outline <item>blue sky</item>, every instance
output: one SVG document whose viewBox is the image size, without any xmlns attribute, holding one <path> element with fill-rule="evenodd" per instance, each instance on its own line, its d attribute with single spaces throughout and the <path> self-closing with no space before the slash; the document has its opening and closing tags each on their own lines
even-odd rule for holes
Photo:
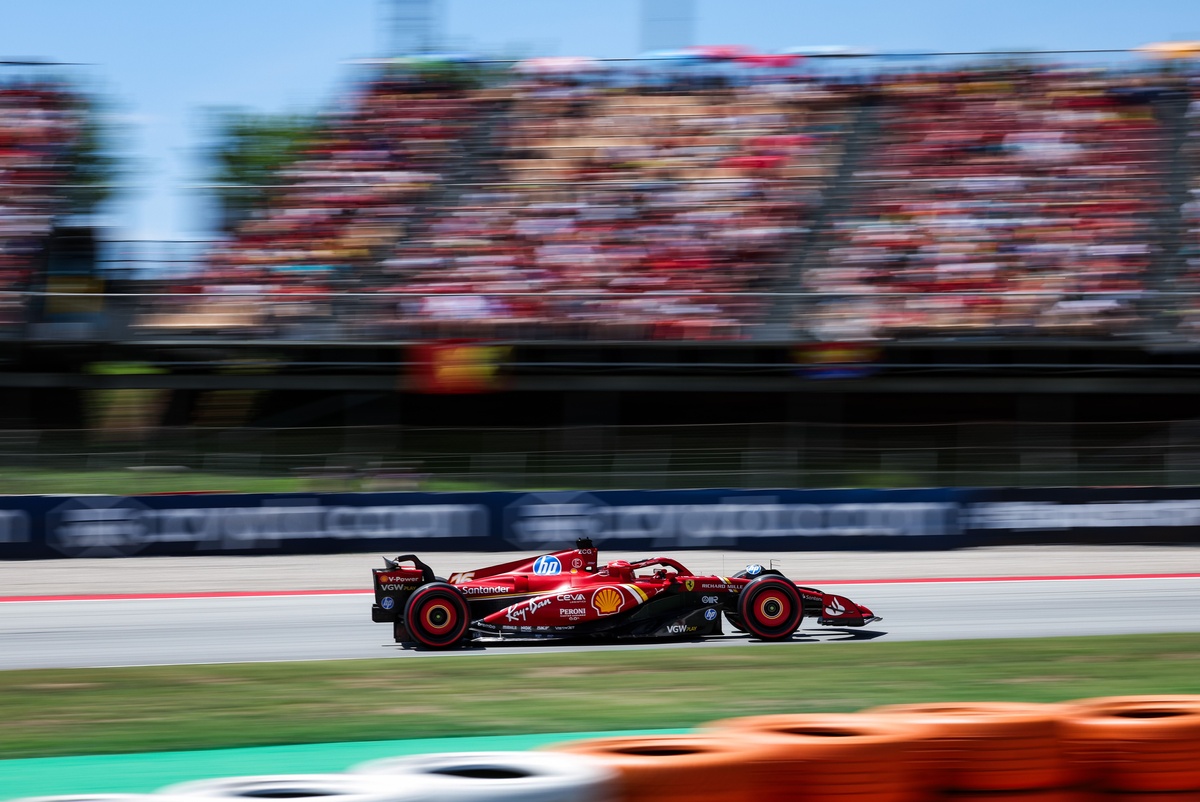
<svg viewBox="0 0 1200 802">
<path fill-rule="evenodd" d="M 116 236 L 133 239 L 184 239 L 208 236 L 204 206 L 187 186 L 203 180 L 199 155 L 204 139 L 205 108 L 237 105 L 267 111 L 307 110 L 328 101 L 352 72 L 345 61 L 382 54 L 386 46 L 384 0 L 1 0 L 0 58 L 37 57 L 90 64 L 73 70 L 111 98 L 129 136 L 124 146 L 139 159 L 126 202 L 115 210 Z M 809 0 L 698 0 L 697 42 L 743 44 L 766 50 L 798 45 L 852 45 L 885 50 L 982 50 L 1016 48 L 1090 49 L 1131 47 L 1165 39 L 1200 39 L 1200 7 L 1192 0 L 1090 0 L 922 0 L 837 2 Z M 452 47 L 486 52 L 613 57 L 634 56 L 639 50 L 638 0 L 443 0 L 443 29 Z"/>
</svg>

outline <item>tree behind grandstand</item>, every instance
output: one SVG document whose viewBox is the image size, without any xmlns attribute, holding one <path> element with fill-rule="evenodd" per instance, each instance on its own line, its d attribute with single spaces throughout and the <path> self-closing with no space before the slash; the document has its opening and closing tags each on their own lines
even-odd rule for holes
<svg viewBox="0 0 1200 802">
<path fill-rule="evenodd" d="M 80 125 L 71 145 L 60 192 L 67 202 L 71 213 L 84 215 L 95 214 L 117 189 L 119 180 L 128 165 L 125 157 L 118 152 L 124 127 L 115 122 L 118 118 L 111 98 L 98 92 L 89 92 L 72 86 L 71 81 L 51 80 L 62 88 L 62 104 L 79 115 Z"/>
<path fill-rule="evenodd" d="M 270 187 L 279 184 L 281 169 L 295 160 L 314 139 L 317 129 L 314 118 L 301 115 L 253 113 L 235 109 L 219 109 L 212 112 L 212 145 L 208 155 L 209 173 L 215 186 L 215 197 L 220 209 L 220 228 L 227 232 L 254 210 L 264 206 Z"/>
</svg>

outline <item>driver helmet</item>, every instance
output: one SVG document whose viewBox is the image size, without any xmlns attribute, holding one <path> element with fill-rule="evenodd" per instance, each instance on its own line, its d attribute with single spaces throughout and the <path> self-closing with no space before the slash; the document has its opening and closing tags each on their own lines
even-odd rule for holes
<svg viewBox="0 0 1200 802">
<path fill-rule="evenodd" d="M 614 560 L 608 562 L 598 573 L 605 576 L 613 575 L 622 577 L 629 576 L 632 572 L 632 566 L 627 560 Z"/>
</svg>

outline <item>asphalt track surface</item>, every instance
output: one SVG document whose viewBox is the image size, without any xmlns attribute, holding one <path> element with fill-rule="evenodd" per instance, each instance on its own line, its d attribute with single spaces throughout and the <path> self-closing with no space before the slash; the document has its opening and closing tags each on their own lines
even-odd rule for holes
<svg viewBox="0 0 1200 802">
<path fill-rule="evenodd" d="M 20 594 L 0 596 L 0 669 L 20 669 L 374 658 L 415 658 L 438 653 L 405 649 L 390 642 L 390 627 L 369 621 L 370 596 L 360 580 L 349 587 L 323 589 L 328 558 L 308 558 L 310 572 L 288 567 L 292 588 L 280 588 L 278 558 L 261 558 L 239 573 L 230 562 L 219 571 L 225 582 L 205 581 L 197 564 L 184 563 L 187 578 L 165 590 L 127 575 L 121 587 L 79 594 L 73 584 L 26 582 Z M 983 550 L 972 555 L 888 555 L 876 562 L 847 553 L 834 556 L 839 572 L 812 555 L 788 555 L 784 563 L 823 566 L 824 580 L 790 571 L 793 579 L 842 594 L 871 607 L 884 620 L 861 630 L 803 626 L 790 644 L 759 644 L 765 648 L 818 648 L 821 642 L 871 640 L 945 640 L 1200 631 L 1200 549 L 1086 551 Z M 458 652 L 466 659 L 518 652 L 553 653 L 578 649 L 709 648 L 754 642 L 742 635 L 731 635 L 698 643 L 589 645 L 503 643 Z M 719 573 L 737 566 L 742 555 L 690 553 L 679 556 L 695 570 Z M 78 574 L 77 560 L 6 565 L 4 571 L 22 570 L 22 576 Z M 497 555 L 453 555 L 453 570 L 499 561 Z M 366 576 L 378 558 L 342 558 L 345 565 Z M 162 562 L 150 576 L 160 578 L 168 565 Z"/>
</svg>

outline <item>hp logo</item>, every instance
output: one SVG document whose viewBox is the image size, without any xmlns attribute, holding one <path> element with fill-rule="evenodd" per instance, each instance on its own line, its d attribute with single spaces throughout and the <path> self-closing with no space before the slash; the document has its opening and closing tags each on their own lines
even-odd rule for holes
<svg viewBox="0 0 1200 802">
<path fill-rule="evenodd" d="M 533 564 L 533 572 L 537 575 L 555 575 L 560 573 L 562 569 L 560 561 L 554 556 L 545 555 L 536 559 Z"/>
</svg>

